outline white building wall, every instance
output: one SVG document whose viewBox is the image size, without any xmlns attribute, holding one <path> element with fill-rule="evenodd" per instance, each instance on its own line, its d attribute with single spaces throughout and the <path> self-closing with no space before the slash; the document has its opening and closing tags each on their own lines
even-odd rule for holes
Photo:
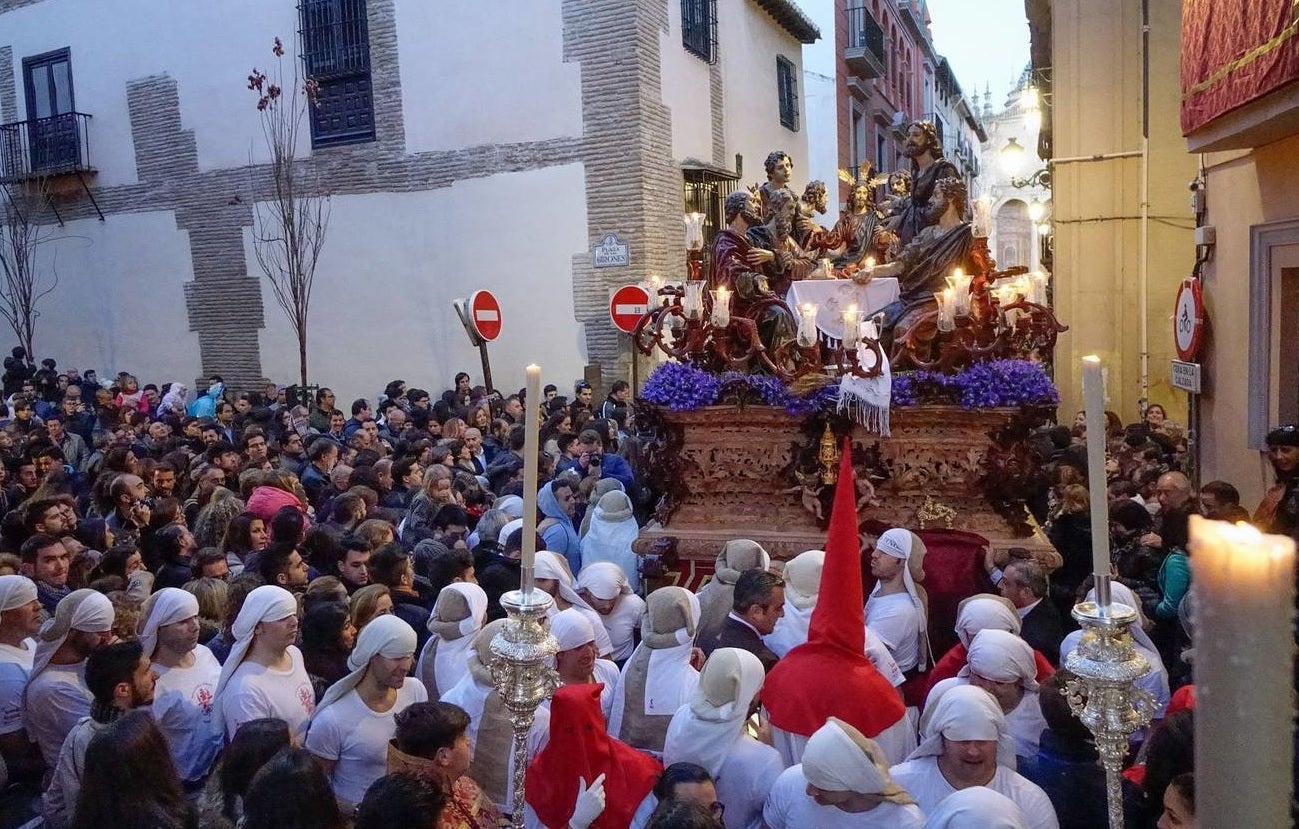
<svg viewBox="0 0 1299 829">
<path fill-rule="evenodd" d="M 535 361 L 542 366 L 544 379 L 566 389 L 581 376 L 586 360 L 580 327 L 574 324 L 571 255 L 585 246 L 586 222 L 583 165 L 576 164 L 461 181 L 448 188 L 410 193 L 333 197 L 329 238 L 318 265 L 309 326 L 309 367 L 343 399 L 377 395 L 389 380 L 403 377 L 412 387 L 428 382 L 434 395 L 449 386 L 456 371 L 467 370 L 478 383 L 481 373 L 478 350 L 471 346 L 449 301 L 478 289 L 492 290 L 502 304 L 503 334 L 488 347 L 496 387 L 513 392 L 523 385 L 523 367 Z M 260 335 L 264 373 L 282 383 L 297 377 L 297 343 L 290 327 L 265 278 L 261 279 L 267 326 Z M 455 221 L 457 216 L 498 216 L 507 210 L 511 217 L 507 233 L 499 223 Z M 245 242 L 250 273 L 259 274 L 249 240 Z M 545 205 L 545 209 L 509 209 L 511 205 Z"/>
<path fill-rule="evenodd" d="M 682 44 L 681 8 L 678 2 L 669 2 L 670 28 L 660 33 L 660 47 L 663 103 L 671 113 L 672 135 L 672 157 L 678 162 L 693 160 L 708 163 L 713 162 L 712 114 L 709 64 L 684 48 Z"/>
<path fill-rule="evenodd" d="M 41 231 L 47 241 L 38 248 L 38 268 L 44 275 L 53 271 L 59 280 L 56 289 L 38 304 L 39 316 L 33 346 L 38 360 L 53 355 L 61 368 L 96 369 L 101 378 L 119 370 L 133 371 L 156 382 L 179 380 L 189 384 L 199 365 L 198 341 L 189 328 L 182 285 L 193 279 L 188 234 L 177 229 L 172 211 L 113 215 L 111 223 L 91 219 L 68 222 L 63 230 L 51 225 Z M 0 331 L 0 341 L 10 341 L 12 334 L 6 325 Z"/>
<path fill-rule="evenodd" d="M 446 3 L 423 0 L 395 0 L 400 47 L 402 92 L 407 151 L 454 150 L 482 144 L 522 142 L 583 135 L 580 66 L 563 62 L 562 0 L 494 0 L 482 3 L 456 3 L 452 12 Z"/>
<path fill-rule="evenodd" d="M 76 110 L 91 114 L 89 141 L 91 163 L 99 172 L 95 182 L 102 187 L 135 183 L 137 178 L 125 89 L 128 81 L 164 72 L 176 78 L 184 101 L 201 101 L 203 105 L 183 107 L 182 126 L 195 132 L 200 170 L 246 166 L 251 155 L 258 162 L 267 159 L 255 106 L 257 96 L 246 88 L 246 79 L 253 66 L 266 71 L 273 60 L 271 49 L 276 34 L 286 43 L 285 73 L 293 72 L 298 23 L 294 3 L 268 3 L 263 0 L 221 0 L 217 3 L 162 3 L 133 0 L 86 2 L 82 0 L 47 0 L 4 14 L 0 44 L 12 45 L 14 76 L 17 82 L 20 117 L 26 118 L 22 76 L 22 58 L 66 47 L 70 49 Z"/>
<path fill-rule="evenodd" d="M 744 168 L 741 183 L 746 185 L 765 181 L 763 162 L 769 152 L 779 149 L 788 153 L 794 163 L 793 181 L 800 195 L 808 175 L 807 98 L 802 80 L 802 44 L 748 0 L 718 0 L 719 51 L 725 82 L 725 115 L 728 161 L 737 153 L 742 154 Z M 794 63 L 794 73 L 799 82 L 799 130 L 791 131 L 780 124 L 776 61 L 779 54 Z"/>
<path fill-rule="evenodd" d="M 828 226 L 837 221 L 840 208 L 837 183 L 838 165 L 837 79 L 838 49 L 835 39 L 835 0 L 803 0 L 799 5 L 821 31 L 821 38 L 814 43 L 803 46 L 803 86 L 806 103 L 806 128 L 808 151 L 807 180 L 821 180 L 826 182 L 830 195 L 827 214 L 819 220 Z"/>
</svg>

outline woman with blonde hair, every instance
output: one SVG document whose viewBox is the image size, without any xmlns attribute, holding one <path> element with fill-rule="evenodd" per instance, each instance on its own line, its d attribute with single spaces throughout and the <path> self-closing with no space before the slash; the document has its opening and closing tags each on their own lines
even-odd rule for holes
<svg viewBox="0 0 1299 829">
<path fill-rule="evenodd" d="M 199 627 L 199 643 L 204 645 L 220 631 L 225 614 L 229 590 L 227 581 L 210 576 L 186 582 L 182 589 L 196 597 L 199 607 L 198 619 Z"/>
<path fill-rule="evenodd" d="M 451 470 L 440 464 L 433 464 L 425 470 L 420 491 L 413 497 L 401 530 L 402 541 L 412 546 L 417 542 L 432 535 L 432 520 L 444 505 L 456 503 L 453 481 L 454 477 Z"/>
<path fill-rule="evenodd" d="M 218 547 L 222 544 L 228 528 L 233 520 L 245 510 L 245 503 L 231 490 L 222 487 L 215 490 L 211 498 L 205 506 L 200 509 L 196 518 L 193 533 L 197 548 Z"/>
<path fill-rule="evenodd" d="M 394 604 L 390 589 L 384 584 L 371 584 L 357 590 L 352 596 L 349 607 L 351 621 L 358 635 L 365 626 L 376 617 L 382 615 L 389 615 L 393 613 Z"/>
</svg>

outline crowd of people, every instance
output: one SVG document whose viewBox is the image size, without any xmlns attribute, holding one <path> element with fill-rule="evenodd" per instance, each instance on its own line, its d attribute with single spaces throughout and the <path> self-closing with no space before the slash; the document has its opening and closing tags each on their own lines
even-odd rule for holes
<svg viewBox="0 0 1299 829">
<path fill-rule="evenodd" d="M 1065 566 L 1048 577 L 1032 558 L 986 559 L 995 592 L 963 601 L 950 652 L 930 653 L 923 585 L 924 541 L 903 528 L 884 532 L 869 559 L 875 588 L 864 595 L 853 523 L 850 552 L 810 550 L 781 565 L 754 541 L 732 539 L 719 552 L 715 577 L 696 593 L 677 586 L 648 590 L 631 546 L 650 505 L 639 475 L 630 388 L 616 381 L 602 401 L 582 382 L 570 398 L 548 385 L 542 401 L 490 394 L 462 373 L 438 396 L 393 379 L 378 397 L 341 408 L 327 387 L 303 406 L 291 387 L 230 391 L 216 375 L 194 396 L 179 381 L 158 386 L 32 363 L 16 348 L 2 379 L 10 416 L 0 433 L 0 786 L 0 826 L 282 829 L 399 826 L 474 828 L 502 825 L 513 806 L 512 724 L 493 680 L 491 642 L 505 623 L 499 597 L 519 585 L 525 488 L 537 487 L 537 586 L 552 596 L 558 691 L 538 712 L 529 740 L 525 823 L 545 827 L 1079 827 L 1104 825 L 1104 786 L 1094 743 L 1065 702 L 1063 659 L 1078 644 L 1067 609 L 1087 590 L 1086 492 L 1076 459 L 1085 434 L 1044 432 L 1053 480 L 1038 507 Z M 1147 423 L 1110 434 L 1116 597 L 1144 614 L 1132 633 L 1153 667 L 1142 682 L 1159 702 L 1156 725 L 1134 737 L 1127 803 L 1132 826 L 1194 826 L 1190 676 L 1180 670 L 1189 583 L 1184 515 L 1194 510 L 1232 518 L 1232 489 L 1216 483 L 1194 492 L 1176 467 L 1178 445 L 1147 412 Z M 1290 476 L 1299 464 L 1299 437 L 1292 428 L 1269 436 L 1283 491 L 1269 494 L 1271 529 L 1294 512 Z M 524 410 L 533 405 L 542 421 L 539 480 L 524 481 Z"/>
</svg>

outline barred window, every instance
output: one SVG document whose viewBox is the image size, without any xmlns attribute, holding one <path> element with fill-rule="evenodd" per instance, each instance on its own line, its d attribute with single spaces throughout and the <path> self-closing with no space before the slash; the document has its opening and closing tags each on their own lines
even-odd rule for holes
<svg viewBox="0 0 1299 829">
<path fill-rule="evenodd" d="M 777 56 L 777 76 L 780 119 L 781 124 L 792 131 L 798 131 L 799 127 L 798 92 L 798 84 L 796 67 L 791 61 L 782 56 Z"/>
<path fill-rule="evenodd" d="M 717 57 L 717 21 L 716 0 L 681 0 L 682 36 L 684 49 L 711 64 L 715 62 Z"/>
<path fill-rule="evenodd" d="M 375 135 L 366 0 L 304 0 L 299 7 L 301 28 L 302 57 L 305 75 L 317 83 L 317 96 L 310 115 L 313 147 L 375 140 Z"/>
</svg>

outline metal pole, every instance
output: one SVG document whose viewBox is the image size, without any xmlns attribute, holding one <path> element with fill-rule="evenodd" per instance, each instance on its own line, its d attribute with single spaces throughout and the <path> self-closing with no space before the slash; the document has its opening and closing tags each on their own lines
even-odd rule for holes
<svg viewBox="0 0 1299 829">
<path fill-rule="evenodd" d="M 479 341 L 478 346 L 485 387 L 489 394 L 494 391 L 493 384 L 488 353 L 485 341 Z M 528 401 L 528 405 L 533 405 L 535 401 Z"/>
</svg>

